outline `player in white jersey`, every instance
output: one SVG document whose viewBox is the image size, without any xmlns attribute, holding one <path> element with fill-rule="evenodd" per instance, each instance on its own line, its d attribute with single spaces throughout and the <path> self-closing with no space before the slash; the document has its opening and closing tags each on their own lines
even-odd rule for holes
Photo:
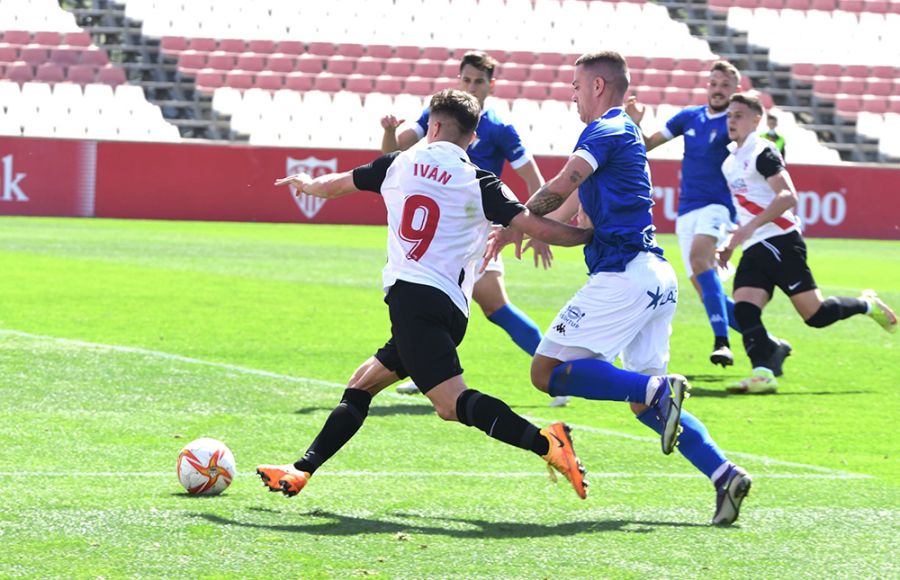
<svg viewBox="0 0 900 580">
<path fill-rule="evenodd" d="M 569 246 L 582 245 L 591 238 L 592 230 L 569 226 L 531 214 L 496 176 L 471 164 L 464 148 L 472 141 L 481 109 L 476 98 L 462 91 L 445 90 L 432 97 L 426 146 L 405 152 L 394 152 L 352 171 L 311 179 L 304 174 L 277 180 L 276 185 L 293 184 L 297 191 L 328 199 L 366 189 L 382 194 L 388 212 L 388 262 L 383 271 L 383 284 L 391 321 L 391 339 L 353 373 L 339 405 L 335 408 L 304 456 L 292 465 L 260 465 L 257 471 L 270 490 L 294 496 L 304 487 L 312 474 L 356 433 L 366 417 L 372 397 L 405 375 L 411 376 L 442 419 L 476 427 L 493 438 L 537 454 L 568 479 L 582 500 L 586 497 L 584 470 L 573 449 L 567 426 L 556 422 L 541 430 L 517 414 L 502 401 L 465 386 L 456 348 L 464 338 L 468 318 L 476 258 L 482 255 L 492 224 L 507 226 L 549 243 Z"/>
<path fill-rule="evenodd" d="M 529 195 L 533 194 L 544 182 L 537 164 L 522 142 L 514 126 L 500 117 L 496 111 L 485 103 L 495 84 L 494 73 L 499 63 L 487 53 L 480 51 L 467 51 L 460 60 L 459 69 L 458 88 L 475 96 L 481 105 L 481 113 L 476 132 L 477 138 L 467 149 L 470 160 L 478 167 L 501 177 L 506 160 L 525 182 Z M 509 300 L 504 283 L 503 260 L 499 257 L 490 263 L 485 271 L 476 274 L 473 298 L 487 319 L 503 329 L 522 350 L 532 356 L 541 338 L 540 328 Z M 393 115 L 387 115 L 380 121 L 383 129 L 382 153 L 409 149 L 425 136 L 429 114 L 426 108 L 416 122 L 405 123 Z M 552 261 L 552 254 L 546 245 L 532 242 L 536 267 L 540 259 L 546 269 Z M 406 394 L 419 393 L 414 383 L 408 382 L 398 386 L 397 391 Z M 568 401 L 568 397 L 558 397 L 551 401 L 550 406 L 564 406 Z"/>
<path fill-rule="evenodd" d="M 797 194 L 783 161 L 774 144 L 758 137 L 757 130 L 763 111 L 760 101 L 752 96 L 739 93 L 731 96 L 728 114 L 728 133 L 733 142 L 729 145 L 730 155 L 723 163 L 722 170 L 735 201 L 739 224 L 719 256 L 724 264 L 739 245 L 744 249 L 734 280 L 735 315 L 742 330 L 744 345 L 753 367 L 752 376 L 729 388 L 730 392 L 762 394 L 775 392 L 781 368 L 773 368 L 772 357 L 778 344 L 769 337 L 761 319 L 762 311 L 772 297 L 775 285 L 785 293 L 807 325 L 820 328 L 857 314 L 867 314 L 889 332 L 896 332 L 897 316 L 872 290 L 865 290 L 860 298 L 834 297 L 824 299 L 815 282 L 806 260 L 807 249 L 800 231 L 800 221 L 792 211 L 797 203 Z"/>
</svg>

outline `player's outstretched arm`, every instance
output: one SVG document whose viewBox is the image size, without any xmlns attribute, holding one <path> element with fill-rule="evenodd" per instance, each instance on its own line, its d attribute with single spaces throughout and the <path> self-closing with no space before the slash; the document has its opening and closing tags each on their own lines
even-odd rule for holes
<svg viewBox="0 0 900 580">
<path fill-rule="evenodd" d="M 592 166 L 584 159 L 577 155 L 570 156 L 562 170 L 555 176 L 546 182 L 527 202 L 526 206 L 531 213 L 541 216 L 546 215 L 560 208 L 569 197 L 593 172 Z"/>
<path fill-rule="evenodd" d="M 352 171 L 340 173 L 326 174 L 314 179 L 303 173 L 282 178 L 275 181 L 275 186 L 290 185 L 295 188 L 295 196 L 304 193 L 317 197 L 329 199 L 338 197 L 359 191 L 354 182 Z"/>
<path fill-rule="evenodd" d="M 625 111 L 640 128 L 643 117 L 646 110 L 646 106 L 639 103 L 636 96 L 632 96 L 627 99 L 626 104 Z M 645 143 L 645 147 L 648 152 L 657 147 L 665 143 L 669 139 L 661 132 L 657 132 L 648 137 L 642 130 L 642 136 Z"/>
<path fill-rule="evenodd" d="M 585 245 L 592 239 L 593 229 L 573 226 L 540 216 L 534 214 L 526 209 L 510 221 L 510 227 L 519 230 L 532 237 L 550 244 L 561 246 L 572 246 Z"/>
</svg>

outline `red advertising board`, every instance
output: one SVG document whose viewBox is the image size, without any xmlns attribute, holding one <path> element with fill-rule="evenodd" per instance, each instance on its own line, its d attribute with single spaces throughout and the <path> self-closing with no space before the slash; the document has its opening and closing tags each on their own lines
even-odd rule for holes
<svg viewBox="0 0 900 580">
<path fill-rule="evenodd" d="M 275 178 L 300 171 L 318 174 L 349 170 L 378 156 L 376 152 L 352 150 L 263 148 L 244 145 L 90 142 L 38 139 L 0 138 L 0 215 L 63 215 L 120 218 L 367 224 L 385 224 L 384 206 L 376 194 L 364 193 L 328 201 L 302 196 L 297 199 L 287 187 L 274 187 Z M 807 236 L 900 239 L 900 169 L 874 166 L 788 166 L 799 193 L 798 213 L 803 220 Z M 658 232 L 673 232 L 677 208 L 679 161 L 660 160 L 651 162 L 656 203 L 654 214 Z M 544 176 L 556 175 L 566 158 L 539 157 L 538 162 Z M 523 200 L 526 195 L 524 184 L 507 165 L 503 177 Z"/>
<path fill-rule="evenodd" d="M 94 190 L 96 142 L 18 138 L 0 138 L 0 215 L 61 216 L 81 216 L 86 217 L 94 215 Z"/>
</svg>

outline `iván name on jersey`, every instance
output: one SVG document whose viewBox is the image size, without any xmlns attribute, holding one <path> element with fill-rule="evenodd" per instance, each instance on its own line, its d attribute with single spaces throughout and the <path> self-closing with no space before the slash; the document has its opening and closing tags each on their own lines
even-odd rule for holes
<svg viewBox="0 0 900 580">
<path fill-rule="evenodd" d="M 442 169 L 439 176 L 439 167 L 427 164 L 413 163 L 414 171 L 414 176 L 422 177 L 436 181 L 446 185 L 453 176 Z"/>
</svg>

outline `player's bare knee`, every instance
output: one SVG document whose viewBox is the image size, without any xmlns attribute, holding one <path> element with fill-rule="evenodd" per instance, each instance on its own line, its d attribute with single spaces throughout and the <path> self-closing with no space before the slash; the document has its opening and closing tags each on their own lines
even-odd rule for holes
<svg viewBox="0 0 900 580">
<path fill-rule="evenodd" d="M 532 364 L 531 371 L 531 380 L 534 387 L 543 392 L 548 392 L 549 388 L 550 379 L 552 375 L 552 369 L 548 369 L 544 365 L 538 364 Z"/>
<path fill-rule="evenodd" d="M 649 407 L 641 403 L 631 402 L 630 407 L 632 411 L 635 415 L 639 415 L 646 411 Z"/>
<path fill-rule="evenodd" d="M 434 407 L 438 416 L 443 420 L 448 421 L 458 421 L 455 403 L 451 404 L 435 403 Z"/>
</svg>

